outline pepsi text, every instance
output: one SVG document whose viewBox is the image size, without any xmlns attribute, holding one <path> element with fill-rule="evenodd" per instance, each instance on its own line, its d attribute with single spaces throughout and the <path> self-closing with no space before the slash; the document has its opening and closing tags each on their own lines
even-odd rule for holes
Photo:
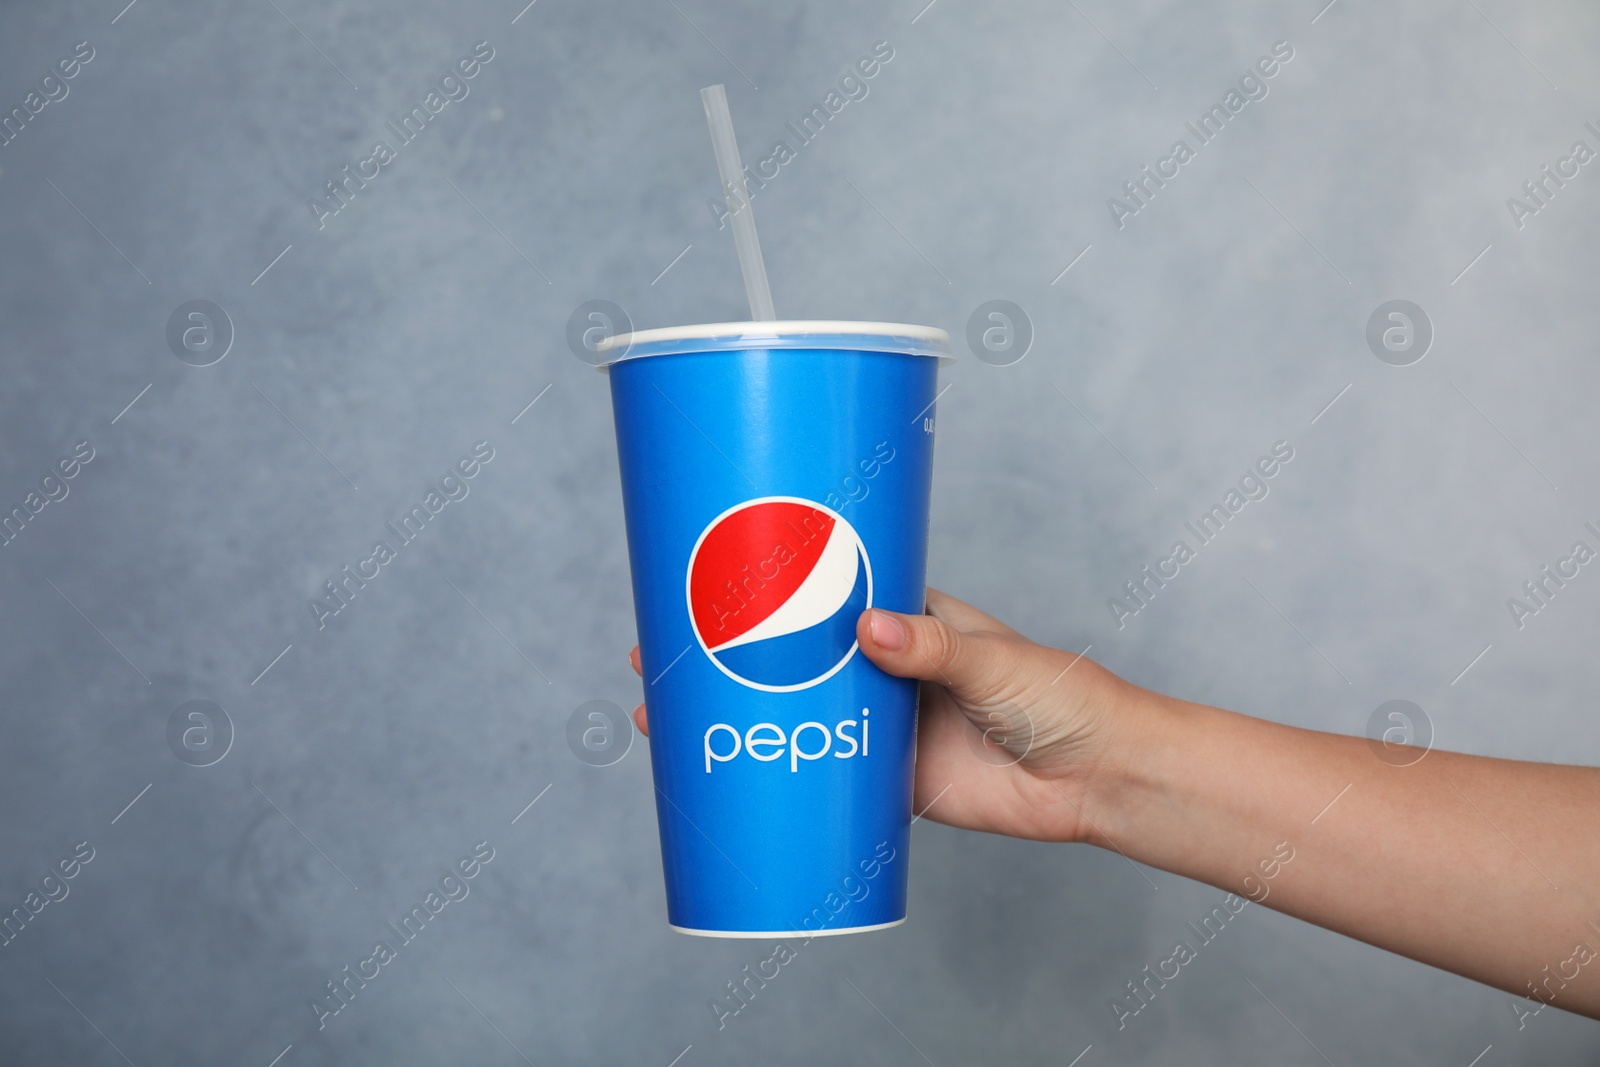
<svg viewBox="0 0 1600 1067">
<path fill-rule="evenodd" d="M 705 771 L 712 773 L 712 763 L 728 763 L 743 753 L 762 763 L 778 761 L 788 752 L 791 773 L 797 773 L 799 761 L 813 762 L 831 753 L 837 760 L 869 756 L 870 709 L 863 707 L 860 721 L 853 719 L 840 720 L 832 729 L 819 721 L 801 722 L 788 734 L 776 723 L 764 722 L 751 725 L 743 734 L 725 722 L 710 725 L 704 736 Z M 724 736 L 732 739 L 721 743 L 728 751 L 718 752 L 712 738 Z M 802 736 L 814 737 L 810 744 L 816 751 L 808 751 L 802 744 Z M 849 743 L 848 751 L 836 747 L 836 741 L 839 746 Z M 859 741 L 853 731 L 859 724 Z"/>
</svg>

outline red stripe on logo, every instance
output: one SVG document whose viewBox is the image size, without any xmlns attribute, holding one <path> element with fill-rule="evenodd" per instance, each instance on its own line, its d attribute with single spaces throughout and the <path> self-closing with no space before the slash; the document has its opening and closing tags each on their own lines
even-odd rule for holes
<svg viewBox="0 0 1600 1067">
<path fill-rule="evenodd" d="M 708 648 L 714 649 L 742 635 L 769 617 L 796 592 L 815 566 L 833 530 L 835 518 L 814 506 L 786 501 L 769 501 L 750 505 L 727 516 L 706 533 L 691 564 L 689 595 L 695 629 Z"/>
</svg>

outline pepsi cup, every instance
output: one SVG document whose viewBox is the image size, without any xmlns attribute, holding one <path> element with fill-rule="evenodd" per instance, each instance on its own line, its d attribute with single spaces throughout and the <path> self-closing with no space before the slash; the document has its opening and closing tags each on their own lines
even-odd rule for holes
<svg viewBox="0 0 1600 1067">
<path fill-rule="evenodd" d="M 913 614 L 923 610 L 937 371 L 949 348 L 945 331 L 907 325 L 845 322 L 760 322 L 659 329 L 610 338 L 599 347 L 611 385 L 670 925 L 685 933 L 734 938 L 859 932 L 895 925 L 905 918 L 917 702 L 917 683 L 888 676 L 859 652 L 854 628 L 870 605 Z"/>
</svg>

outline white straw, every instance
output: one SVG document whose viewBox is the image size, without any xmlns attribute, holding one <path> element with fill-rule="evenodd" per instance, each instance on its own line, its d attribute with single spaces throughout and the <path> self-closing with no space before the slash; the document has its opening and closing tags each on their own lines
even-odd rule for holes
<svg viewBox="0 0 1600 1067">
<path fill-rule="evenodd" d="M 773 321 L 777 318 L 760 248 L 751 204 L 724 87 L 719 84 L 701 89 L 701 94 L 728 209 L 736 249 L 753 321 Z"/>
</svg>

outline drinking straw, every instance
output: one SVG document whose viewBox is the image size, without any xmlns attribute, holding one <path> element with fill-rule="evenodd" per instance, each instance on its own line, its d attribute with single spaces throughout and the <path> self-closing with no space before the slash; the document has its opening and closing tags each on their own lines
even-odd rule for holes
<svg viewBox="0 0 1600 1067">
<path fill-rule="evenodd" d="M 725 194 L 736 249 L 753 321 L 773 321 L 777 318 L 760 248 L 746 181 L 740 157 L 724 86 L 718 84 L 701 89 L 700 93 L 705 110 L 717 163 Z"/>
</svg>

